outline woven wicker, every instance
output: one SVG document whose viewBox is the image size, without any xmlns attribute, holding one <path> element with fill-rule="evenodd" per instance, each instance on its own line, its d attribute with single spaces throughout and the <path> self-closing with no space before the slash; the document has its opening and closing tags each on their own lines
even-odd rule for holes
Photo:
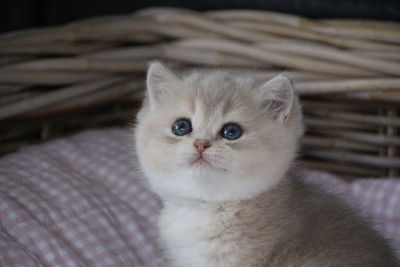
<svg viewBox="0 0 400 267">
<path fill-rule="evenodd" d="M 140 104 L 144 88 L 144 74 L 150 60 L 161 59 L 176 69 L 191 68 L 207 69 L 222 67 L 237 72 L 245 72 L 257 79 L 267 79 L 284 71 L 290 73 L 296 82 L 296 89 L 302 98 L 308 132 L 303 140 L 302 159 L 306 166 L 332 171 L 349 178 L 398 175 L 400 168 L 399 146 L 400 67 L 400 24 L 385 22 L 353 20 L 311 20 L 291 15 L 260 11 L 240 10 L 229 10 L 198 13 L 188 10 L 165 8 L 151 8 L 123 16 L 110 16 L 89 19 L 58 27 L 43 28 L 9 33 L 0 36 L 0 154 L 5 154 L 22 146 L 92 127 L 101 127 L 113 125 L 125 125 L 134 118 L 132 111 Z"/>
</svg>

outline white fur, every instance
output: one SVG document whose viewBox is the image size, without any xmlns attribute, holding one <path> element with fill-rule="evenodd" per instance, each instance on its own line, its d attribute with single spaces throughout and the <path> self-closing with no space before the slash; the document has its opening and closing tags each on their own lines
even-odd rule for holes
<svg viewBox="0 0 400 267">
<path fill-rule="evenodd" d="M 246 262 L 248 255 L 253 253 L 251 245 L 239 249 L 236 239 L 240 238 L 240 232 L 229 232 L 230 220 L 234 215 L 232 211 L 222 215 L 218 208 L 218 204 L 214 203 L 207 203 L 182 199 L 175 199 L 175 201 L 168 201 L 163 209 L 159 225 L 163 238 L 168 241 L 170 257 L 176 266 L 216 267 L 228 267 L 239 266 L 243 267 L 250 266 Z"/>
</svg>

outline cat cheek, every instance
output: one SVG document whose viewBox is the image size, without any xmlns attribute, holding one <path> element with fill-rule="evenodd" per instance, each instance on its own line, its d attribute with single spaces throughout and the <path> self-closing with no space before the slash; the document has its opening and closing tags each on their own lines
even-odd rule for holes
<svg viewBox="0 0 400 267">
<path fill-rule="evenodd" d="M 166 136 L 164 139 L 166 143 L 166 144 L 171 145 L 173 145 L 179 143 L 180 140 L 177 138 L 169 136 Z"/>
</svg>

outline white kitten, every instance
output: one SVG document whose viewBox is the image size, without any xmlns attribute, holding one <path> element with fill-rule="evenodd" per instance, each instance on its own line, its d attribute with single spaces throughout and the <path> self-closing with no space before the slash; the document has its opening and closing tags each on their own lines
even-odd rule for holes
<svg viewBox="0 0 400 267">
<path fill-rule="evenodd" d="M 201 267 L 226 266 L 395 266 L 394 259 L 383 241 L 347 208 L 334 198 L 294 179 L 287 175 L 297 151 L 299 138 L 303 135 L 302 115 L 298 99 L 294 92 L 290 81 L 282 75 L 264 83 L 258 83 L 250 78 L 233 76 L 223 71 L 207 73 L 194 72 L 179 78 L 160 63 L 153 63 L 149 68 L 147 82 L 147 96 L 137 118 L 136 145 L 140 163 L 152 189 L 163 199 L 164 203 L 159 225 L 162 236 L 167 243 L 169 254 L 176 266 L 196 266 Z M 337 237 L 350 234 L 354 236 L 338 241 Z M 376 262 L 385 264 L 367 265 Z"/>
</svg>

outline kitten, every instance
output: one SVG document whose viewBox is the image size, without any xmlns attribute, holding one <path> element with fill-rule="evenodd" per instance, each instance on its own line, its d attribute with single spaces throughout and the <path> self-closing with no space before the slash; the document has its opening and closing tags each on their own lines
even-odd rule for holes
<svg viewBox="0 0 400 267">
<path fill-rule="evenodd" d="M 361 219 L 334 197 L 289 175 L 303 129 L 301 108 L 290 81 L 284 76 L 279 76 L 265 83 L 258 83 L 250 78 L 233 76 L 223 71 L 207 73 L 196 72 L 178 77 L 160 63 L 153 63 L 148 70 L 147 85 L 147 96 L 138 117 L 138 123 L 135 133 L 139 161 L 152 189 L 162 198 L 164 205 L 159 222 L 161 236 L 166 241 L 168 253 L 175 266 L 213 267 L 279 266 L 350 266 L 354 267 L 383 266 L 399 266 L 387 244 Z"/>
</svg>

